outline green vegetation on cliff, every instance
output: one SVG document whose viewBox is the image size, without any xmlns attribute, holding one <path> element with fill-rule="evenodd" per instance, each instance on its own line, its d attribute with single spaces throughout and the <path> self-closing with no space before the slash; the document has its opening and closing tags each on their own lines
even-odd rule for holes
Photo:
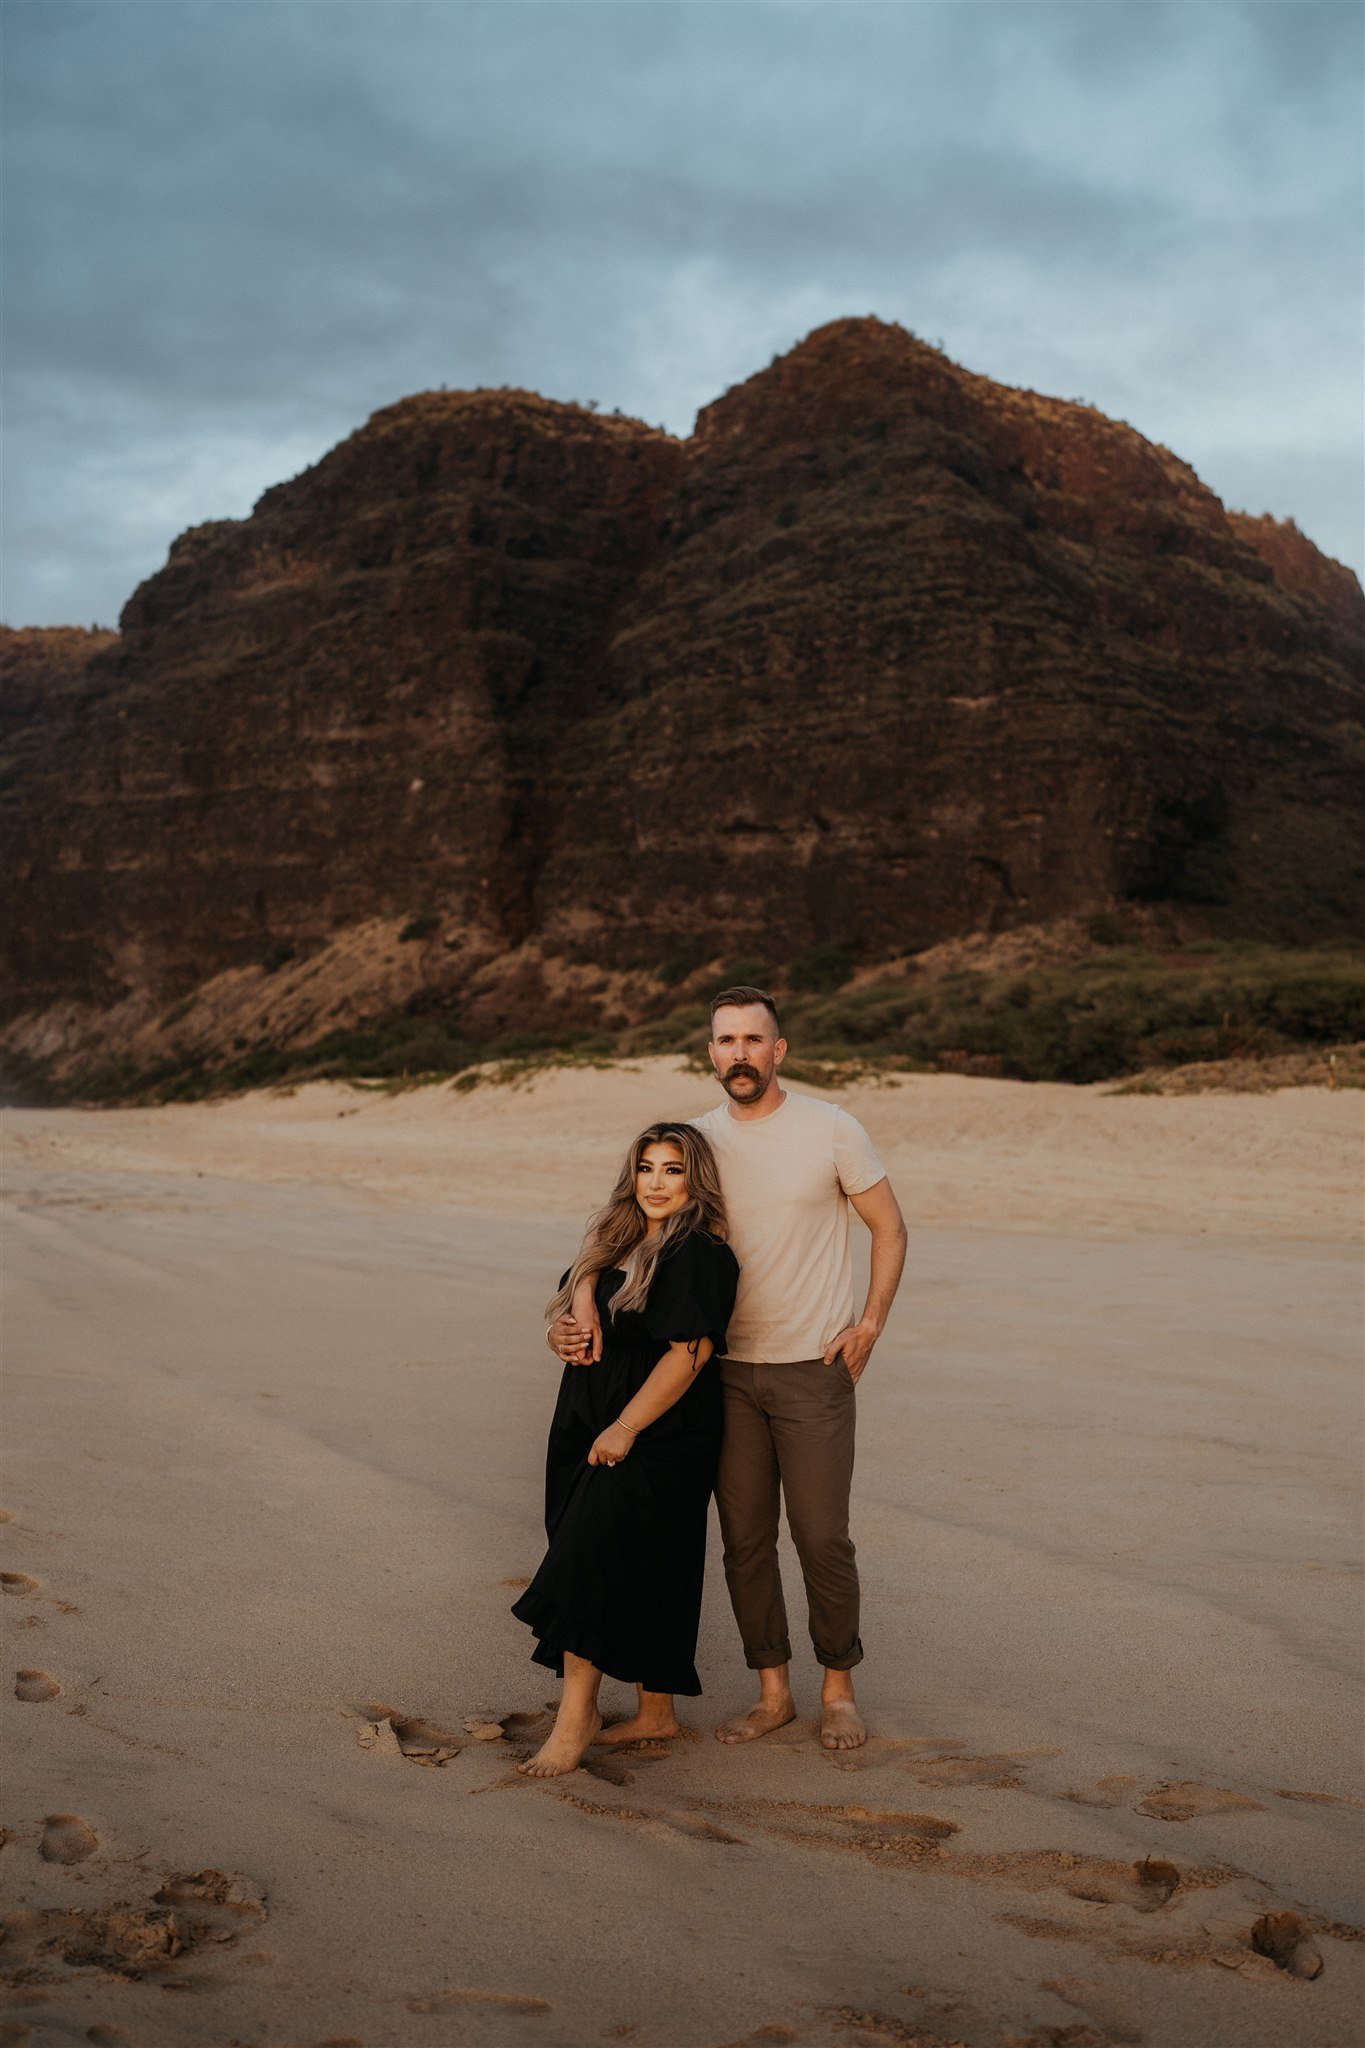
<svg viewBox="0 0 1365 2048">
<path fill-rule="evenodd" d="M 870 1070 L 936 1070 L 1072 1083 L 1120 1080 L 1192 1063 L 1351 1047 L 1365 1039 L 1365 949 L 1337 946 L 1308 951 L 1212 940 L 1199 947 L 1164 953 L 1118 944 L 1081 958 L 1010 971 L 961 970 L 918 981 L 914 976 L 860 987 L 795 991 L 781 1004 L 793 1075 L 832 1081 Z M 461 1032 L 456 1014 L 400 1013 L 329 1034 L 302 1048 L 259 1041 L 216 1066 L 185 1050 L 141 1069 L 127 1060 L 90 1064 L 56 1082 L 42 1063 L 6 1055 L 6 1089 L 12 1101 L 163 1102 L 326 1078 L 393 1086 L 477 1075 L 511 1079 L 536 1067 L 671 1052 L 700 1055 L 705 1044 L 705 1005 L 700 999 L 623 1033 L 507 1034 L 478 1043 Z"/>
</svg>

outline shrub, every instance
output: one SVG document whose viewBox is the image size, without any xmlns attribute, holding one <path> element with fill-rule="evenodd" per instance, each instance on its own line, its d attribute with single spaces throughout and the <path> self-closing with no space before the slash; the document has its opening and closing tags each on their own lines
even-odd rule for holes
<svg viewBox="0 0 1365 2048">
<path fill-rule="evenodd" d="M 682 941 L 675 950 L 659 968 L 659 977 L 666 987 L 674 987 L 688 979 L 704 962 L 707 957 L 707 947 L 699 937 L 694 936 Z"/>
<path fill-rule="evenodd" d="M 841 987 L 853 973 L 857 948 L 847 941 L 818 943 L 791 963 L 787 977 L 791 988 L 798 992 L 829 992 Z"/>
<path fill-rule="evenodd" d="M 725 963 L 717 972 L 717 988 L 727 987 L 750 986 L 765 987 L 771 971 L 770 964 L 762 959 L 750 957 L 740 957 Z"/>
<path fill-rule="evenodd" d="M 853 958 L 850 948 L 815 947 L 794 966 L 782 1012 L 797 1077 L 826 1081 L 891 1067 L 919 1070 L 941 1065 L 969 1073 L 1080 1083 L 1121 1078 L 1164 1066 L 1350 1045 L 1365 1040 L 1365 951 L 1344 946 L 1302 950 L 1241 941 L 1207 944 L 1172 961 L 1132 946 L 1022 971 L 991 973 L 973 970 L 847 989 Z M 51 1061 L 4 1054 L 5 1085 L 16 1100 L 41 1102 L 191 1101 L 205 1094 L 328 1077 L 399 1087 L 406 1081 L 457 1077 L 514 1079 L 552 1065 L 597 1063 L 623 1054 L 684 1053 L 704 1065 L 705 1012 L 697 1002 L 674 1002 L 664 1015 L 618 1033 L 599 1028 L 511 1034 L 478 1045 L 465 1036 L 449 998 L 422 995 L 421 1005 L 339 1029 L 302 1048 L 236 1039 L 224 1066 L 205 1066 L 202 1049 L 177 1046 L 152 1063 L 138 1067 L 125 1055 L 106 1056 L 56 1079 Z M 756 961 L 731 961 L 725 978 L 764 980 L 767 972 Z M 695 940 L 686 953 L 689 973 L 701 961 L 703 945 Z"/>
<path fill-rule="evenodd" d="M 820 994 L 787 1005 L 786 1028 L 794 1049 L 805 1060 L 861 1059 L 893 1064 L 995 1060 L 1011 1078 L 1084 1082 L 1113 1078 L 1149 1067 L 1346 1043 L 1365 1038 L 1365 956 L 1342 949 L 1309 955 L 1246 943 L 1212 950 L 1207 966 L 1171 966 L 1136 948 L 1001 976 L 966 970 L 926 983 L 873 986 L 848 995 Z"/>
</svg>

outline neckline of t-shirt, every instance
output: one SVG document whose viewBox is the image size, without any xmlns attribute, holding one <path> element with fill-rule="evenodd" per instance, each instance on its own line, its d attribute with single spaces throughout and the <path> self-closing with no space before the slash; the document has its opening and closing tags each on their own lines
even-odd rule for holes
<svg viewBox="0 0 1365 2048">
<path fill-rule="evenodd" d="M 791 1089 L 785 1089 L 782 1101 L 775 1110 L 768 1112 L 764 1117 L 756 1119 L 740 1118 L 733 1115 L 728 1101 L 720 1106 L 728 1122 L 741 1130 L 758 1130 L 771 1125 L 788 1107 L 795 1098 Z"/>
</svg>

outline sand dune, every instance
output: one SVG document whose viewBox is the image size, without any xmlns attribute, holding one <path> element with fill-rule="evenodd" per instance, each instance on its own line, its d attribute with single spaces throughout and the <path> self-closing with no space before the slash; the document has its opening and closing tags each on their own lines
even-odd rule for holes
<svg viewBox="0 0 1365 2048">
<path fill-rule="evenodd" d="M 540 1555 L 538 1477 L 556 1370 L 540 1339 L 540 1304 L 628 1135 L 650 1116 L 705 1107 L 713 1086 L 668 1061 L 550 1074 L 525 1087 L 368 1096 L 336 1087 L 162 1111 L 11 1113 L 5 1183 L 7 1429 L 0 1618 L 6 1629 L 3 2040 L 390 2048 L 430 2043 L 849 2044 L 1335 2048 L 1353 2040 L 1362 1987 L 1358 1546 L 1361 1098 L 1316 1092 L 1164 1099 L 929 1076 L 843 1095 L 880 1144 L 913 1225 L 908 1281 L 864 1385 L 854 1517 L 866 1590 L 868 1748 L 832 1758 L 813 1741 L 814 1666 L 799 1652 L 800 1721 L 763 1744 L 723 1750 L 709 1728 L 747 1693 L 714 1554 L 698 1659 L 707 1690 L 676 1744 L 594 1755 L 572 1779 L 529 1784 L 513 1768 L 547 1723 L 546 1687 L 507 1608 Z"/>
</svg>

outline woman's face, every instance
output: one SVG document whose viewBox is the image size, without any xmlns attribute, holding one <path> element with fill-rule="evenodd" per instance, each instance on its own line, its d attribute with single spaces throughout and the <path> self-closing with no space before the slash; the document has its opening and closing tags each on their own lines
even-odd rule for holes
<svg viewBox="0 0 1365 2048">
<path fill-rule="evenodd" d="M 669 1141 L 656 1141 L 644 1148 L 636 1173 L 636 1199 L 650 1225 L 661 1224 L 683 1207 L 689 1199 L 685 1165 L 681 1148 Z"/>
</svg>

